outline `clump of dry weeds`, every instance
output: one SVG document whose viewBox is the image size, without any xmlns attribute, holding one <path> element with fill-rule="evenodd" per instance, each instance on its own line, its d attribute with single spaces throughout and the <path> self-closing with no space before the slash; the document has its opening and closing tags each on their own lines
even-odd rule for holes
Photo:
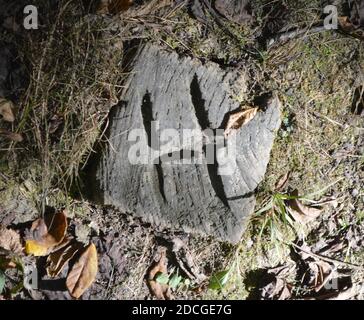
<svg viewBox="0 0 364 320">
<path fill-rule="evenodd" d="M 76 175 L 92 151 L 94 145 L 99 137 L 109 109 L 118 102 L 123 76 L 122 63 L 123 57 L 122 38 L 117 30 L 110 32 L 106 21 L 96 16 L 86 14 L 81 1 L 60 1 L 52 5 L 41 2 L 40 6 L 48 15 L 42 15 L 41 27 L 16 41 L 19 51 L 23 56 L 23 60 L 28 62 L 30 73 L 30 83 L 19 107 L 17 131 L 22 133 L 25 138 L 24 143 L 9 148 L 6 156 L 13 169 L 12 174 L 17 169 L 24 173 L 26 167 L 37 167 L 36 180 L 41 184 L 42 201 L 44 202 L 52 187 L 66 187 Z"/>
</svg>

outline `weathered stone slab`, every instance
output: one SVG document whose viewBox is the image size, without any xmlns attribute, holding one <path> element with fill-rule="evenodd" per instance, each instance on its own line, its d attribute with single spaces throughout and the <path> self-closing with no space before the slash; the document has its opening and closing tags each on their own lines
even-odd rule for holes
<svg viewBox="0 0 364 320">
<path fill-rule="evenodd" d="M 98 195 L 104 204 L 114 206 L 126 212 L 131 212 L 147 221 L 160 226 L 167 226 L 211 235 L 220 239 L 232 242 L 238 242 L 255 205 L 254 190 L 264 177 L 276 131 L 280 125 L 279 100 L 273 99 L 253 119 L 225 141 L 220 135 L 217 140 L 230 146 L 236 145 L 236 154 L 232 157 L 221 158 L 221 152 L 225 150 L 219 143 L 215 146 L 208 130 L 212 128 L 217 135 L 224 127 L 229 114 L 239 109 L 239 103 L 231 98 L 232 84 L 235 79 L 235 74 L 221 69 L 214 62 L 203 65 L 200 61 L 180 57 L 175 53 L 169 53 L 153 45 L 148 45 L 139 51 L 132 65 L 132 71 L 123 93 L 123 102 L 111 112 L 107 145 L 96 168 L 96 187 L 99 191 Z M 168 148 L 176 133 L 181 139 L 174 144 L 174 148 Z M 141 155 L 146 151 L 151 154 L 148 162 Z M 211 163 L 211 148 L 216 150 L 213 154 Z M 181 155 L 184 160 L 176 160 Z M 201 134 L 206 129 L 207 134 Z"/>
</svg>

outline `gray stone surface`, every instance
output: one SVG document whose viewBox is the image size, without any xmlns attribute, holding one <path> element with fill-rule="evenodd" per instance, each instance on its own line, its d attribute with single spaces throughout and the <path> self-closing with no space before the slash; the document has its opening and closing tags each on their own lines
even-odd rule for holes
<svg viewBox="0 0 364 320">
<path fill-rule="evenodd" d="M 229 113 L 239 109 L 239 104 L 231 98 L 232 85 L 236 78 L 235 73 L 220 69 L 217 64 L 211 63 L 203 65 L 200 61 L 180 57 L 175 53 L 169 53 L 153 45 L 147 45 L 137 53 L 132 66 L 132 71 L 122 96 L 124 100 L 110 114 L 108 141 L 97 164 L 94 190 L 99 190 L 94 197 L 101 198 L 102 204 L 114 206 L 125 212 L 130 212 L 155 225 L 164 226 L 211 235 L 224 241 L 235 242 L 239 241 L 255 205 L 254 190 L 264 177 L 276 131 L 280 125 L 279 101 L 274 98 L 253 119 L 236 132 L 237 155 L 223 164 L 220 158 L 215 159 L 214 164 L 208 164 L 206 158 L 207 150 L 211 144 L 211 138 L 202 137 L 204 147 L 199 150 L 195 149 L 194 156 L 202 158 L 202 163 L 182 164 L 171 163 L 165 156 L 169 152 L 165 142 L 161 141 L 159 163 L 139 164 L 131 164 L 129 153 L 136 143 L 129 140 L 134 129 L 141 129 L 145 144 L 142 149 L 147 150 L 150 145 L 157 150 L 150 142 L 153 135 L 160 138 L 164 129 L 175 128 L 182 137 L 185 128 L 197 130 L 182 141 L 176 150 L 190 150 L 189 140 L 198 137 L 195 133 L 208 128 L 215 129 L 224 128 Z M 159 121 L 159 130 L 154 130 L 151 121 Z M 220 170 L 228 168 L 234 168 L 229 174 Z M 234 140 L 228 137 L 227 142 Z"/>
</svg>

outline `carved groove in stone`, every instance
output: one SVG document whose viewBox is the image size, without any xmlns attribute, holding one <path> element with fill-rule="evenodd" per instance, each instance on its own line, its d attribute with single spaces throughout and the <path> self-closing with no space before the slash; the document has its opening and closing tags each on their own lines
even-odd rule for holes
<svg viewBox="0 0 364 320">
<path fill-rule="evenodd" d="M 129 162 L 128 152 L 136 143 L 128 140 L 129 133 L 134 129 L 142 129 L 146 143 L 145 148 L 149 148 L 152 134 L 160 135 L 161 130 L 174 128 L 182 136 L 183 129 L 198 130 L 219 128 L 226 118 L 227 114 L 239 108 L 239 103 L 231 99 L 232 85 L 238 76 L 233 72 L 220 69 L 217 64 L 209 63 L 204 65 L 199 61 L 188 58 L 181 58 L 175 53 L 169 53 L 153 45 L 146 45 L 136 55 L 132 65 L 133 69 L 122 96 L 124 102 L 111 114 L 109 133 L 109 140 L 113 148 L 107 146 L 97 165 L 96 181 L 103 203 L 134 214 L 153 224 L 207 234 L 226 241 L 235 242 L 239 241 L 255 205 L 254 191 L 264 177 L 276 131 L 280 125 L 279 101 L 275 98 L 270 100 L 263 112 L 259 112 L 254 119 L 237 131 L 237 158 L 230 163 L 235 170 L 229 175 L 219 175 L 222 168 L 221 163 L 207 164 L 206 149 L 211 141 L 205 139 L 201 150 L 193 150 L 192 159 L 201 157 L 201 163 L 181 164 L 171 164 L 168 160 L 169 156 L 187 153 L 191 148 L 190 141 L 197 137 L 193 133 L 185 140 L 181 141 L 179 148 L 171 153 L 165 150 L 165 142 L 161 142 L 161 152 L 150 164 L 134 165 Z M 158 130 L 154 130 L 150 124 L 152 120 L 159 121 Z"/>
</svg>

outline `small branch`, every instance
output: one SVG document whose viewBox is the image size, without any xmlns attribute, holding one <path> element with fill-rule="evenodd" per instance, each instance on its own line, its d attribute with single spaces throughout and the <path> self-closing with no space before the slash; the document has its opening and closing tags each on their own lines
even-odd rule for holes
<svg viewBox="0 0 364 320">
<path fill-rule="evenodd" d="M 296 29 L 291 31 L 279 33 L 273 38 L 270 39 L 267 43 L 267 47 L 269 48 L 273 46 L 273 45 L 277 45 L 282 43 L 299 37 L 304 38 L 310 35 L 319 33 L 327 31 L 331 31 L 331 29 L 328 29 L 324 26 L 317 26 L 310 29 L 307 28 L 303 29 Z"/>
<path fill-rule="evenodd" d="M 311 252 L 306 250 L 299 246 L 293 243 L 291 243 L 292 246 L 304 253 L 310 256 L 321 260 L 327 262 L 342 266 L 349 267 L 354 269 L 363 271 L 364 269 L 364 267 L 350 263 L 341 261 L 336 259 L 331 258 L 317 254 Z"/>
</svg>

